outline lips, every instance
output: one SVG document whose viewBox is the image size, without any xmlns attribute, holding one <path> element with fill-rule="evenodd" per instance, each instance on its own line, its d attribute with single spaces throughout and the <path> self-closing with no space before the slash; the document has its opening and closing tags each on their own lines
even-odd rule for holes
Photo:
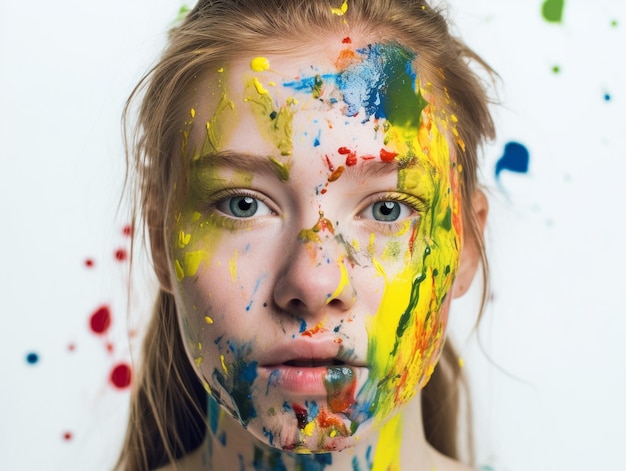
<svg viewBox="0 0 626 471">
<path fill-rule="evenodd" d="M 299 359 L 289 360 L 283 363 L 284 365 L 289 366 L 304 368 L 330 367 L 331 366 L 340 366 L 345 365 L 345 361 L 334 358 L 330 359 L 321 359 L 317 360 L 311 359 Z"/>
</svg>

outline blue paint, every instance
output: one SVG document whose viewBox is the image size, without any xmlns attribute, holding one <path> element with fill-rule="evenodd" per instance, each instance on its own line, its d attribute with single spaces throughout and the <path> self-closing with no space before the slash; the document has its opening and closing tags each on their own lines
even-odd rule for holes
<svg viewBox="0 0 626 471">
<path fill-rule="evenodd" d="M 221 444 L 222 446 L 226 447 L 227 440 L 226 437 L 226 432 L 224 431 L 218 436 L 218 440 Z"/>
<path fill-rule="evenodd" d="M 371 445 L 367 447 L 366 454 L 366 462 L 368 466 L 369 470 L 370 469 L 373 467 L 373 463 L 371 459 L 372 446 Z"/>
<path fill-rule="evenodd" d="M 299 333 L 301 333 L 305 332 L 307 328 L 307 324 L 305 320 L 298 318 L 297 320 L 301 321 L 300 322 Z"/>
<path fill-rule="evenodd" d="M 303 78 L 299 80 L 288 82 L 283 83 L 283 87 L 291 88 L 297 91 L 308 91 L 312 92 L 315 86 L 315 82 L 321 78 L 325 82 L 335 83 L 340 74 L 332 73 L 326 74 Z"/>
<path fill-rule="evenodd" d="M 529 162 L 530 158 L 528 149 L 523 145 L 517 142 L 508 142 L 505 146 L 503 155 L 496 164 L 495 173 L 496 179 L 499 179 L 500 173 L 504 170 L 506 170 L 517 173 L 527 173 L 529 168 Z"/>
<path fill-rule="evenodd" d="M 27 354 L 26 359 L 27 363 L 33 365 L 39 362 L 39 357 L 37 353 L 32 352 Z"/>
<path fill-rule="evenodd" d="M 208 407 L 209 425 L 211 431 L 214 435 L 217 431 L 219 420 L 219 415 L 220 411 L 219 409 L 219 405 L 212 395 L 208 395 Z"/>
<path fill-rule="evenodd" d="M 318 147 L 320 145 L 321 129 L 317 131 L 319 132 L 318 133 L 316 137 L 315 137 L 313 141 L 313 145 L 314 147 Z"/>
<path fill-rule="evenodd" d="M 309 402 L 307 400 L 305 403 L 306 407 L 307 405 L 309 420 L 314 420 L 319 414 L 319 408 L 318 404 L 314 401 Z"/>
<path fill-rule="evenodd" d="M 329 453 L 323 453 L 325 454 L 297 455 L 296 456 L 296 469 L 303 471 L 323 471 L 327 465 L 332 465 L 332 455 Z"/>
<path fill-rule="evenodd" d="M 269 444 L 273 446 L 274 440 L 274 436 L 273 432 L 265 427 L 263 427 L 263 433 L 264 435 L 267 439 Z"/>
<path fill-rule="evenodd" d="M 604 100 L 608 102 L 609 101 L 611 100 L 611 95 L 609 93 L 605 93 L 604 98 Z"/>
<path fill-rule="evenodd" d="M 253 303 L 253 299 L 259 287 L 261 282 L 266 276 L 266 274 L 262 274 L 257 280 L 249 303 L 246 307 L 246 311 L 250 311 L 251 308 Z"/>
<path fill-rule="evenodd" d="M 273 370 L 270 374 L 268 381 L 268 384 L 266 390 L 266 395 L 270 394 L 269 393 L 269 387 L 272 386 L 277 386 L 279 381 L 280 375 L 280 371 L 278 370 Z"/>
<path fill-rule="evenodd" d="M 284 401 L 282 405 L 284 411 L 290 412 L 294 411 L 293 410 L 290 404 L 286 401 Z"/>
<path fill-rule="evenodd" d="M 353 471 L 361 471 L 360 468 L 357 457 L 355 455 L 352 460 L 352 465 Z"/>
</svg>

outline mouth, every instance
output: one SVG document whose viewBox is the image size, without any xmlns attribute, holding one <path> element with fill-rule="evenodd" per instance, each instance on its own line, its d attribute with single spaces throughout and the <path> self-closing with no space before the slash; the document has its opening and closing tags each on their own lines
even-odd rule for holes
<svg viewBox="0 0 626 471">
<path fill-rule="evenodd" d="M 346 364 L 344 361 L 337 359 L 333 358 L 331 359 L 296 359 L 287 361 L 283 363 L 286 367 L 287 366 L 302 368 L 316 368 L 321 367 L 342 366 Z"/>
</svg>

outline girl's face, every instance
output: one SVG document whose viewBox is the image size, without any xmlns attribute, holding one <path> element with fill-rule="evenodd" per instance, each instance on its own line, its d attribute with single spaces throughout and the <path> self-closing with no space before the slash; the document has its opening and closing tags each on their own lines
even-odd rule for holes
<svg viewBox="0 0 626 471">
<path fill-rule="evenodd" d="M 307 50 L 307 56 L 253 56 L 219 65 L 197 81 L 182 133 L 182 159 L 187 179 L 178 183 L 168 226 L 170 273 L 187 353 L 206 389 L 255 436 L 274 447 L 301 452 L 339 450 L 353 445 L 414 397 L 431 375 L 441 349 L 450 299 L 459 264 L 462 241 L 460 174 L 449 141 L 456 135 L 455 118 L 429 101 L 428 85 L 420 81 L 412 66 L 414 55 L 394 45 L 378 44 L 355 47 L 348 37 L 327 50 Z"/>
</svg>

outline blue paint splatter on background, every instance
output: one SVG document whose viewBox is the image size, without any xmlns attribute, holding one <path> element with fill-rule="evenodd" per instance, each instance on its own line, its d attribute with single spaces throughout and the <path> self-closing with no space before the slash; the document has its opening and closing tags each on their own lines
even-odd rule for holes
<svg viewBox="0 0 626 471">
<path fill-rule="evenodd" d="M 604 100 L 608 102 L 609 101 L 611 100 L 611 95 L 609 93 L 605 93 L 604 98 Z"/>
<path fill-rule="evenodd" d="M 505 170 L 517 173 L 527 173 L 529 168 L 529 162 L 530 158 L 528 149 L 523 145 L 517 142 L 508 142 L 505 146 L 503 155 L 496 164 L 495 171 L 496 180 L 498 180 L 501 172 Z"/>
<path fill-rule="evenodd" d="M 32 352 L 27 354 L 26 359 L 27 363 L 28 363 L 31 365 L 38 363 L 39 359 L 39 355 L 36 353 Z"/>
</svg>

